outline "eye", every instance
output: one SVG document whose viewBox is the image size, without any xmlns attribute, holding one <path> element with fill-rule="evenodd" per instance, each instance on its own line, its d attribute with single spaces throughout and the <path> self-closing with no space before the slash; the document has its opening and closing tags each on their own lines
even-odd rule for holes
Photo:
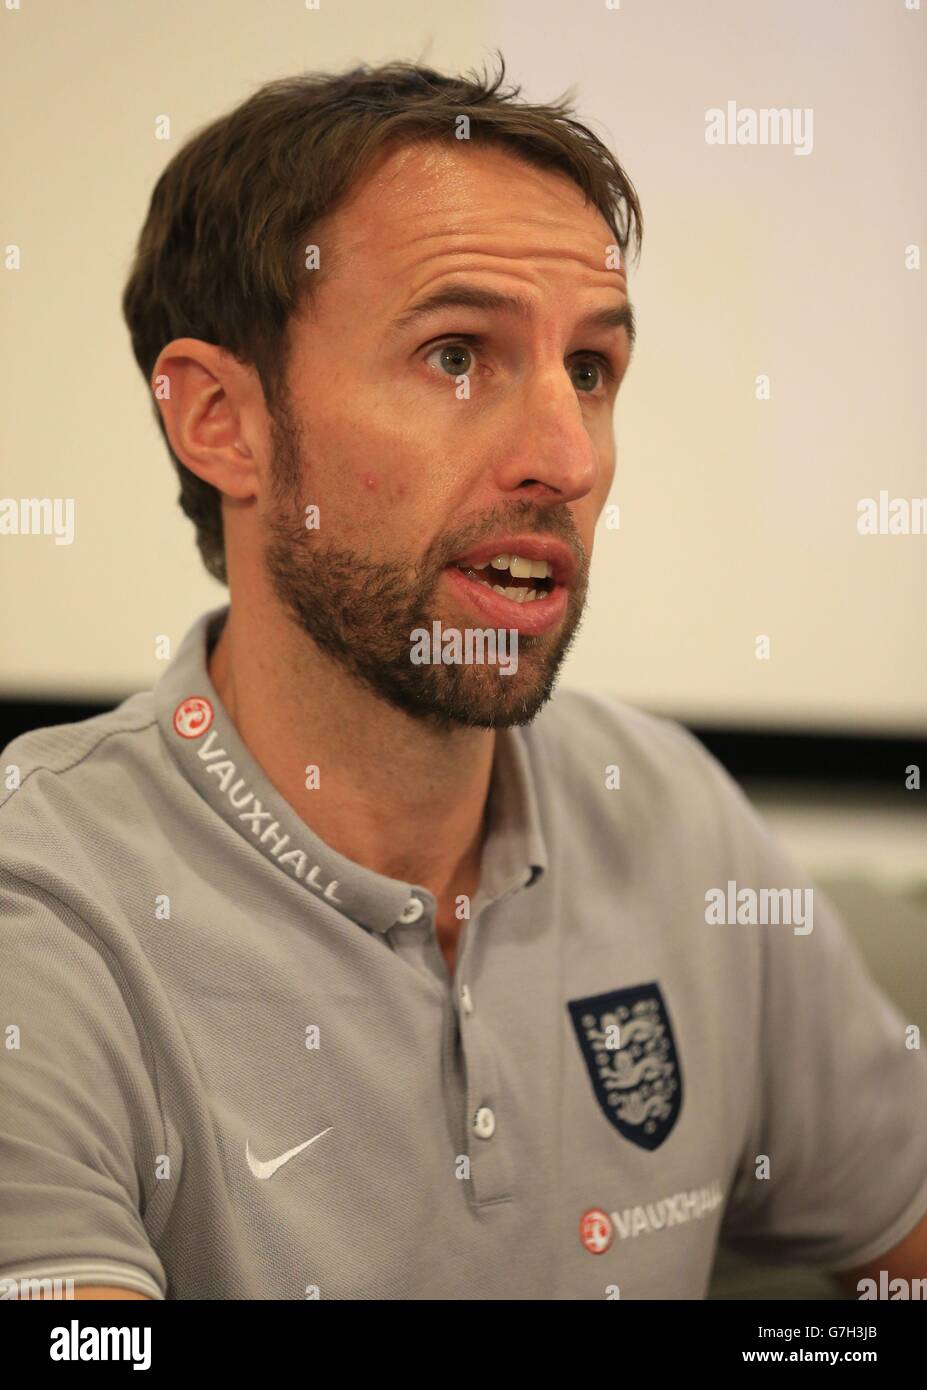
<svg viewBox="0 0 927 1390">
<path fill-rule="evenodd" d="M 576 359 L 570 370 L 574 375 L 574 384 L 581 394 L 603 397 L 609 386 L 613 385 L 617 379 L 616 371 L 608 357 L 596 352 L 586 352 Z M 479 349 L 480 344 L 476 339 L 472 340 L 473 346 L 462 338 L 436 343 L 428 352 L 424 359 L 428 363 L 435 357 L 437 369 L 451 380 L 462 375 L 470 376 L 475 364 L 474 346 Z M 586 373 L 585 379 L 577 379 L 575 373 Z M 596 374 L 590 383 L 588 376 L 590 369 Z"/>
<path fill-rule="evenodd" d="M 605 357 L 598 354 L 587 355 L 576 364 L 576 370 L 588 372 L 591 367 L 597 373 L 600 380 L 606 385 L 612 384 L 616 380 L 615 373 L 609 360 Z M 595 381 L 592 388 L 587 388 L 574 378 L 574 384 L 585 394 L 594 394 Z"/>
<path fill-rule="evenodd" d="M 473 364 L 473 353 L 466 343 L 459 341 L 441 343 L 430 350 L 425 359 L 426 363 L 438 353 L 439 370 L 450 377 L 455 377 L 462 375 L 469 375 Z"/>
</svg>

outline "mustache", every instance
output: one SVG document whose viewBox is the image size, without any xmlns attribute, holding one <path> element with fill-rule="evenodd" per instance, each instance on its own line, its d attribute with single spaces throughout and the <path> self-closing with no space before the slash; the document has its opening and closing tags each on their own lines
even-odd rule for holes
<svg viewBox="0 0 927 1390">
<path fill-rule="evenodd" d="M 400 589 L 407 590 L 411 581 L 420 591 L 436 584 L 443 570 L 463 554 L 495 536 L 518 533 L 550 537 L 567 545 L 576 557 L 580 581 L 587 575 L 589 560 L 568 507 L 544 508 L 532 502 L 495 509 L 479 520 L 436 537 L 422 556 L 406 559 L 369 557 L 325 541 L 321 532 L 314 535 L 306 529 L 303 505 L 298 500 L 295 506 L 281 507 L 269 522 L 269 531 L 278 543 L 289 548 L 307 564 L 310 554 L 316 563 L 324 562 L 332 579 L 343 568 L 346 578 L 363 574 L 371 585 L 377 584 L 397 596 Z"/>
<path fill-rule="evenodd" d="M 548 537 L 563 542 L 572 550 L 579 564 L 580 571 L 584 573 L 589 561 L 570 512 L 565 506 L 557 511 L 539 507 L 534 503 L 525 503 L 514 511 L 510 508 L 492 513 L 477 526 L 472 525 L 432 543 L 422 560 L 425 571 L 438 573 L 462 555 L 495 536 L 522 533 Z"/>
</svg>

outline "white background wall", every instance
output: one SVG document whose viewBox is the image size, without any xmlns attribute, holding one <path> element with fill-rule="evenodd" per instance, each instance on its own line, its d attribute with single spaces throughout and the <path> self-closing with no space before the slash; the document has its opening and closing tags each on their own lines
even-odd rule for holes
<svg viewBox="0 0 927 1390">
<path fill-rule="evenodd" d="M 549 100 L 575 84 L 579 117 L 612 145 L 637 187 L 646 216 L 643 255 L 629 282 L 639 321 L 638 350 L 617 405 L 619 531 L 599 531 L 589 613 L 563 679 L 684 717 L 924 732 L 927 665 L 924 617 L 927 536 L 859 536 L 856 501 L 886 488 L 893 497 L 925 496 L 925 271 L 905 269 L 905 247 L 927 241 L 923 168 L 927 10 L 906 10 L 904 0 L 703 0 L 561 0 L 437 6 L 427 1 L 304 4 L 304 0 L 81 0 L 22 0 L 18 12 L 0 8 L 3 244 L 21 246 L 22 269 L 2 272 L 4 372 L 0 381 L 0 496 L 74 497 L 75 544 L 57 547 L 50 537 L 0 537 L 0 687 L 4 693 L 117 697 L 158 678 L 153 646 L 159 633 L 178 641 L 196 615 L 226 595 L 203 571 L 120 315 L 120 293 L 156 176 L 190 133 L 274 76 L 405 57 L 455 71 L 484 63 L 499 46 L 526 99 Z M 813 152 L 803 156 L 784 146 L 707 146 L 704 113 L 733 99 L 740 107 L 813 108 Z M 773 659 L 756 661 L 754 639 L 769 634 Z M 172 141 L 155 139 L 155 118 L 169 114 Z M 771 400 L 755 399 L 755 377 L 770 375 Z"/>
</svg>

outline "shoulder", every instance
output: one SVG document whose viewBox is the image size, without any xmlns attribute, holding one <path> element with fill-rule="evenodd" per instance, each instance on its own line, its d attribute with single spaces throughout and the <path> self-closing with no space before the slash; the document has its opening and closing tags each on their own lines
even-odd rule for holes
<svg viewBox="0 0 927 1390">
<path fill-rule="evenodd" d="M 19 789 L 32 775 L 43 771 L 56 776 L 63 775 L 94 757 L 114 738 L 127 737 L 150 728 L 156 722 L 151 691 L 143 691 L 130 696 L 115 708 L 102 714 L 76 722 L 57 724 L 30 730 L 9 741 L 0 753 L 0 763 L 5 775 L 0 791 L 0 807 L 9 802 L 13 791 Z M 16 786 L 11 786 L 7 772 L 12 765 L 20 771 Z"/>
<path fill-rule="evenodd" d="M 150 691 L 133 695 L 112 711 L 86 720 L 27 731 L 7 744 L 0 755 L 0 916 L 4 926 L 4 983 L 20 1014 L 49 1029 L 52 1040 L 66 1029 L 80 1030 L 82 1018 L 94 1016 L 94 1035 L 105 1031 L 112 1045 L 111 1055 L 131 1056 L 142 1067 L 147 1048 L 138 1000 L 150 989 L 151 971 L 138 941 L 139 918 L 133 910 L 155 838 L 158 797 L 154 787 L 161 751 Z"/>
<path fill-rule="evenodd" d="M 568 689 L 558 692 L 524 732 L 535 775 L 542 787 L 542 801 L 559 804 L 561 816 L 568 806 L 570 820 L 584 825 L 591 836 L 619 831 L 626 842 L 640 848 L 647 842 L 671 855 L 675 846 L 686 843 L 686 857 L 707 865 L 739 862 L 742 868 L 764 864 L 777 850 L 769 829 L 732 776 L 694 734 L 676 720 L 638 708 L 611 696 Z"/>
<path fill-rule="evenodd" d="M 738 795 L 737 785 L 699 739 L 676 720 L 644 710 L 607 695 L 568 689 L 558 692 L 535 720 L 528 735 L 537 751 L 555 759 L 581 781 L 617 770 L 620 787 L 636 795 L 684 796 L 694 791 Z"/>
<path fill-rule="evenodd" d="M 6 871 L 31 880 L 35 871 L 83 842 L 97 842 L 102 827 L 132 819 L 132 809 L 144 800 L 154 766 L 160 755 L 158 729 L 150 691 L 132 695 L 113 710 L 85 720 L 31 730 L 12 739 L 0 754 L 0 850 Z"/>
</svg>

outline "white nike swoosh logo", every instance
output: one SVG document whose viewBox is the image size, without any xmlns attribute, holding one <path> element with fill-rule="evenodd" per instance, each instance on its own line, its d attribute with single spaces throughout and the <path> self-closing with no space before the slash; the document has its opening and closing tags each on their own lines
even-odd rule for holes
<svg viewBox="0 0 927 1390">
<path fill-rule="evenodd" d="M 334 1127 L 330 1126 L 315 1136 L 284 1153 L 278 1157 L 267 1161 L 262 1161 L 255 1158 L 250 1150 L 250 1144 L 246 1140 L 246 1160 L 253 1175 L 260 1180 L 267 1180 L 281 1167 L 294 1157 L 327 1133 Z"/>
</svg>

